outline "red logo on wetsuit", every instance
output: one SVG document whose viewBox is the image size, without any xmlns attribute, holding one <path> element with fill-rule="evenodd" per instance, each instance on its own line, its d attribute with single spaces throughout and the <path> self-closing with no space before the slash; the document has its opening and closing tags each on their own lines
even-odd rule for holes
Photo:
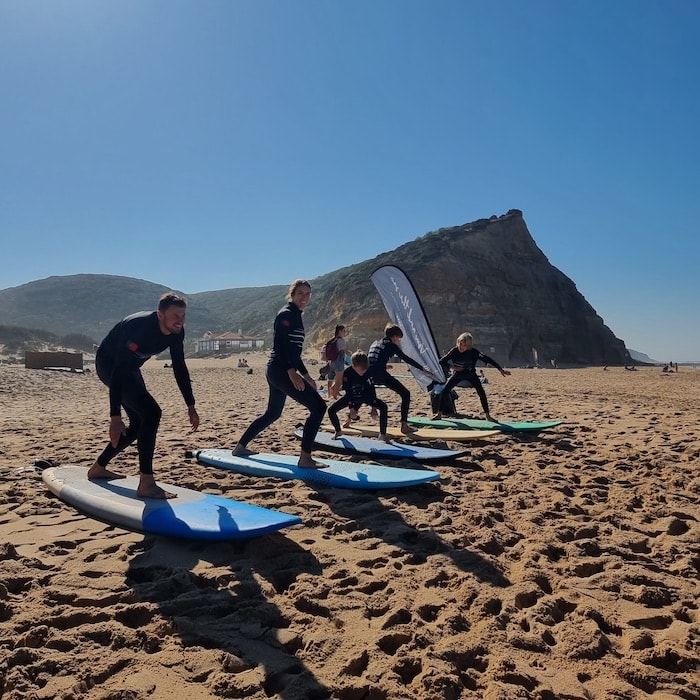
<svg viewBox="0 0 700 700">
<path fill-rule="evenodd" d="M 128 349 L 132 352 L 136 352 L 138 349 L 138 345 L 134 342 L 133 341 L 128 344 Z"/>
</svg>

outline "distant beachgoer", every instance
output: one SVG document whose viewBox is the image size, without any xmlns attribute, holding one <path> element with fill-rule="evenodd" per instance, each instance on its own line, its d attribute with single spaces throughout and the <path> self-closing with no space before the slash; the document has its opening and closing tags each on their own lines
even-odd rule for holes
<svg viewBox="0 0 700 700">
<path fill-rule="evenodd" d="M 193 432 L 198 429 L 200 421 L 195 405 L 189 373 L 184 359 L 184 324 L 186 312 L 186 300 L 173 293 L 161 295 L 156 311 L 136 313 L 117 323 L 98 347 L 95 360 L 96 371 L 99 377 L 109 388 L 110 418 L 109 443 L 88 472 L 88 479 L 115 479 L 121 476 L 106 469 L 109 462 L 119 453 L 135 441 L 137 442 L 140 475 L 137 496 L 152 498 L 172 498 L 176 495 L 166 492 L 156 484 L 152 468 L 157 433 L 161 417 L 161 408 L 146 388 L 140 368 L 151 357 L 169 349 L 176 382 L 188 408 L 188 415 Z M 130 419 L 128 429 L 124 424 L 121 413 L 122 407 Z"/>
<path fill-rule="evenodd" d="M 397 356 L 411 366 L 422 371 L 434 379 L 434 374 L 426 367 L 404 353 L 400 348 L 400 344 L 403 333 L 400 327 L 392 323 L 388 323 L 385 327 L 385 336 L 381 339 L 373 342 L 368 352 L 369 364 L 369 370 L 376 386 L 380 384 L 399 394 L 401 398 L 400 418 L 401 422 L 401 432 L 409 435 L 416 431 L 408 423 L 408 414 L 410 406 L 410 392 L 405 386 L 388 372 L 388 361 L 393 356 Z"/>
<path fill-rule="evenodd" d="M 332 398 L 338 398 L 343 382 L 343 374 L 346 365 L 347 347 L 347 342 L 345 338 L 348 332 L 346 326 L 342 325 L 336 325 L 334 336 L 335 344 L 337 351 L 337 356 L 334 360 L 329 360 L 329 371 L 327 375 L 328 381 L 328 395 Z"/>
<path fill-rule="evenodd" d="M 255 419 L 245 431 L 233 450 L 233 454 L 243 456 L 256 454 L 246 446 L 281 416 L 287 396 L 306 407 L 310 411 L 303 429 L 298 467 L 316 468 L 325 466 L 313 460 L 312 451 L 315 438 L 326 411 L 326 403 L 318 393 L 316 383 L 309 374 L 301 357 L 305 335 L 302 313 L 309 303 L 311 295 L 311 286 L 309 281 L 298 279 L 290 285 L 287 304 L 278 312 L 274 322 L 273 344 L 266 370 L 266 378 L 270 389 L 266 412 Z"/>
<path fill-rule="evenodd" d="M 386 436 L 388 420 L 388 408 L 386 403 L 377 397 L 373 379 L 368 373 L 369 361 L 367 355 L 362 351 L 357 351 L 351 355 L 351 366 L 344 370 L 342 382 L 345 394 L 328 408 L 328 417 L 335 430 L 335 440 L 342 435 L 338 412 L 348 406 L 351 410 L 351 416 L 357 412 L 361 405 L 365 404 L 371 406 L 371 414 L 373 418 L 379 417 L 379 438 L 387 442 L 391 440 Z M 350 426 L 351 417 L 348 418 L 343 427 Z"/>
<path fill-rule="evenodd" d="M 477 361 L 481 361 L 485 364 L 494 366 L 503 376 L 511 375 L 510 371 L 504 369 L 494 360 L 473 347 L 473 336 L 469 333 L 461 333 L 457 339 L 457 345 L 449 350 L 439 361 L 447 376 L 451 364 L 452 372 L 440 393 L 440 409 L 432 418 L 437 419 L 441 418 L 444 405 L 444 397 L 450 393 L 452 389 L 465 379 L 476 391 L 479 396 L 486 419 L 492 421 L 487 398 L 481 382 L 477 376 L 475 366 Z"/>
</svg>

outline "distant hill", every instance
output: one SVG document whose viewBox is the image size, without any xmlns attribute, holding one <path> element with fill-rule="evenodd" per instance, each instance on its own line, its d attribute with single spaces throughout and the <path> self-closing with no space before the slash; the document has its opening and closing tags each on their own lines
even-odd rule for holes
<svg viewBox="0 0 700 700">
<path fill-rule="evenodd" d="M 476 346 L 505 365 L 531 364 L 534 348 L 544 365 L 554 358 L 559 366 L 626 364 L 632 360 L 622 341 L 616 337 L 567 277 L 551 265 L 532 239 L 520 211 L 511 209 L 507 214 L 433 232 L 364 262 L 331 272 L 312 280 L 312 303 L 304 313 L 308 347 L 320 346 L 338 322 L 350 326 L 350 348 L 368 348 L 371 341 L 381 336 L 388 317 L 369 276 L 380 264 L 392 264 L 403 268 L 413 281 L 428 316 L 440 351 L 444 352 L 454 344 L 456 336 L 465 329 L 473 332 Z M 160 294 L 170 289 L 154 282 L 119 276 L 85 274 L 51 277 L 0 291 L 0 324 L 37 328 L 62 336 L 74 332 L 99 341 L 117 321 L 135 311 L 153 309 Z M 186 290 L 175 290 L 188 296 L 187 335 L 190 341 L 208 332 L 241 331 L 247 335 L 259 335 L 270 341 L 275 313 L 285 302 L 289 279 L 278 285 L 204 292 L 187 295 Z"/>
<path fill-rule="evenodd" d="M 631 357 L 634 361 L 649 364 L 661 364 L 656 360 L 654 360 L 644 353 L 632 349 L 628 349 L 629 353 Z"/>
</svg>

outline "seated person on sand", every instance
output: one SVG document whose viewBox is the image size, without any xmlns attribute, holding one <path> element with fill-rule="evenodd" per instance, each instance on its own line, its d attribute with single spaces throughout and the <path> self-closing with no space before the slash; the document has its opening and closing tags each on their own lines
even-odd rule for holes
<svg viewBox="0 0 700 700">
<path fill-rule="evenodd" d="M 494 367 L 504 376 L 510 375 L 509 371 L 505 370 L 494 360 L 473 347 L 473 339 L 471 333 L 461 333 L 457 339 L 457 345 L 449 350 L 439 361 L 446 375 L 449 371 L 449 365 L 452 364 L 452 373 L 443 387 L 440 394 L 440 410 L 434 415 L 432 419 L 441 419 L 444 401 L 444 397 L 449 396 L 452 389 L 465 379 L 475 388 L 479 396 L 486 419 L 490 421 L 494 420 L 490 414 L 488 402 L 483 386 L 476 373 L 475 366 L 477 361 L 481 361 Z"/>
<path fill-rule="evenodd" d="M 351 355 L 351 366 L 344 370 L 342 381 L 343 395 L 328 408 L 328 417 L 335 430 L 334 439 L 338 439 L 342 434 L 338 413 L 342 409 L 346 407 L 350 408 L 350 415 L 342 427 L 349 427 L 351 420 L 361 405 L 366 404 L 371 407 L 371 415 L 375 420 L 379 414 L 380 433 L 379 438 L 388 443 L 390 440 L 386 434 L 388 422 L 388 408 L 385 402 L 377 398 L 373 378 L 367 373 L 369 364 L 367 353 L 359 350 Z"/>
</svg>

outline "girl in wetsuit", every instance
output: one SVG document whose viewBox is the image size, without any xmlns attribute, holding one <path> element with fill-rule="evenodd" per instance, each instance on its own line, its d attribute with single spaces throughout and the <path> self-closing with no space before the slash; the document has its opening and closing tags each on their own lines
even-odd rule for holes
<svg viewBox="0 0 700 700">
<path fill-rule="evenodd" d="M 481 361 L 494 367 L 504 376 L 510 375 L 509 371 L 505 370 L 494 360 L 473 347 L 473 339 L 471 333 L 462 333 L 457 339 L 457 345 L 442 357 L 439 361 L 447 377 L 450 365 L 452 366 L 452 373 L 443 387 L 440 394 L 440 410 L 432 418 L 439 419 L 442 415 L 442 411 L 444 404 L 444 397 L 449 396 L 449 392 L 462 381 L 468 381 L 478 394 L 487 420 L 492 421 L 487 398 L 482 383 L 476 373 L 476 362 Z"/>
<path fill-rule="evenodd" d="M 324 466 L 314 461 L 311 454 L 315 437 L 326 411 L 326 404 L 317 391 L 316 383 L 309 374 L 301 358 L 305 332 L 301 314 L 310 301 L 311 287 L 309 281 L 297 279 L 290 286 L 287 303 L 278 313 L 274 321 L 273 346 L 266 370 L 266 377 L 269 387 L 268 405 L 264 414 L 254 420 L 242 435 L 233 451 L 234 455 L 244 456 L 256 453 L 246 447 L 250 442 L 280 417 L 288 396 L 306 407 L 310 412 L 304 426 L 298 467 L 316 468 Z"/>
</svg>

